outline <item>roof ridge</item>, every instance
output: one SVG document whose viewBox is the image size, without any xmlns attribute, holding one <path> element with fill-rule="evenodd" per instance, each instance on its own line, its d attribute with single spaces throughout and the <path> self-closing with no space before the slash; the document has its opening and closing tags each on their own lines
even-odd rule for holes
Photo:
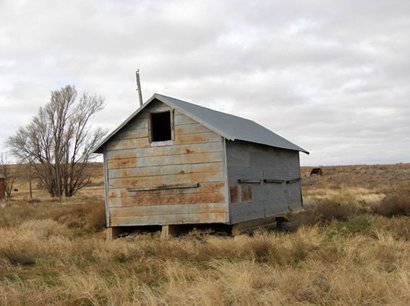
<svg viewBox="0 0 410 306">
<path fill-rule="evenodd" d="M 195 106 L 205 109 L 210 111 L 220 113 L 229 116 L 239 118 L 243 120 L 246 120 L 257 124 L 263 127 L 262 125 L 251 119 L 232 114 L 218 110 L 213 109 L 208 107 L 193 103 L 183 100 L 177 99 L 172 97 L 157 93 L 154 93 L 154 95 L 172 99 L 175 100 Z"/>
</svg>

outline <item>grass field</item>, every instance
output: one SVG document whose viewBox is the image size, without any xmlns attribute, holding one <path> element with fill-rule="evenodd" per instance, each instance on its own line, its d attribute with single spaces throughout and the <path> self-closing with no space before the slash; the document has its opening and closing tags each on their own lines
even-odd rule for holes
<svg viewBox="0 0 410 306">
<path fill-rule="evenodd" d="M 33 200 L 27 200 L 26 181 L 17 182 L 18 190 L 13 199 L 0 204 L 0 305 L 410 305 L 410 165 L 323 167 L 324 176 L 308 177 L 309 168 L 302 169 L 305 210 L 291 214 L 285 231 L 279 231 L 274 226 L 259 230 L 252 235 L 241 235 L 234 238 L 196 231 L 167 240 L 160 240 L 158 233 L 133 235 L 111 241 L 104 240 L 104 206 L 102 200 L 101 179 L 97 165 L 94 185 L 74 198 L 62 204 L 47 198 L 45 194 L 35 189 Z"/>
</svg>

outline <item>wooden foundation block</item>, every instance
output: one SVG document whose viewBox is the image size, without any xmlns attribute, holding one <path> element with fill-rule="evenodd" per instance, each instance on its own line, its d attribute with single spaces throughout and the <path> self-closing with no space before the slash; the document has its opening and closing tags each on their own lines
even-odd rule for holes
<svg viewBox="0 0 410 306">
<path fill-rule="evenodd" d="M 179 229 L 178 225 L 164 225 L 162 226 L 161 235 L 161 239 L 167 239 L 177 234 Z"/>
<path fill-rule="evenodd" d="M 118 238 L 119 235 L 125 231 L 120 227 L 108 227 L 106 230 L 106 240 L 111 240 L 117 238 Z"/>
</svg>

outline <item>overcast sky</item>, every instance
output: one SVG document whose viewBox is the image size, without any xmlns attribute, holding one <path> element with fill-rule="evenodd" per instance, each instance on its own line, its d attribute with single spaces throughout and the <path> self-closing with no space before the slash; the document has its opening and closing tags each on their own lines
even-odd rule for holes
<svg viewBox="0 0 410 306">
<path fill-rule="evenodd" d="M 144 101 L 156 92 L 254 120 L 309 151 L 310 155 L 301 154 L 302 165 L 361 164 L 410 162 L 410 1 L 378 0 L 345 1 L 135 1 L 127 0 L 111 1 L 73 0 L 69 1 L 23 0 L 0 0 L 0 151 L 6 151 L 5 142 L 19 126 L 27 124 L 40 107 L 48 101 L 51 92 L 67 84 L 74 84 L 78 90 L 103 95 L 106 100 L 106 108 L 93 119 L 93 125 L 112 130 L 137 108 L 137 95 L 135 89 L 135 69 L 140 67 Z"/>
</svg>

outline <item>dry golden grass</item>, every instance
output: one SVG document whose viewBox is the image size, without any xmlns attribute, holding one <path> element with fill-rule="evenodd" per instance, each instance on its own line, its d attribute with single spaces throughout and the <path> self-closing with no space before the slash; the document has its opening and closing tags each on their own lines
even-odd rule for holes
<svg viewBox="0 0 410 306">
<path fill-rule="evenodd" d="M 81 204 L 65 205 L 40 203 L 34 208 L 28 206 L 33 204 L 13 203 L 0 210 L 11 218 L 26 205 L 30 212 L 26 217 L 16 214 L 18 219 L 0 227 L 0 305 L 214 305 L 276 305 L 291 304 L 346 305 L 408 305 L 410 301 L 410 224 L 407 216 L 389 218 L 370 214 L 352 214 L 344 221 L 329 219 L 329 223 L 300 228 L 292 234 L 266 230 L 257 232 L 253 236 L 221 237 L 209 235 L 188 235 L 163 241 L 152 235 L 135 235 L 111 241 L 105 241 L 99 227 L 79 220 L 91 220 L 86 217 L 93 211 Z M 100 207 L 93 205 L 98 216 Z"/>
<path fill-rule="evenodd" d="M 74 204 L 43 200 L 6 202 L 0 209 L 0 305 L 410 305 L 410 218 L 406 213 L 410 200 L 395 188 L 390 189 L 370 188 L 360 185 L 335 186 L 324 183 L 318 178 L 312 178 L 318 183 L 305 180 L 304 196 L 307 210 L 289 215 L 292 232 L 279 232 L 274 228 L 261 230 L 250 236 L 225 237 L 193 233 L 163 241 L 157 235 L 137 234 L 111 241 L 104 240 L 104 207 L 100 198 L 78 198 L 73 200 Z"/>
</svg>

